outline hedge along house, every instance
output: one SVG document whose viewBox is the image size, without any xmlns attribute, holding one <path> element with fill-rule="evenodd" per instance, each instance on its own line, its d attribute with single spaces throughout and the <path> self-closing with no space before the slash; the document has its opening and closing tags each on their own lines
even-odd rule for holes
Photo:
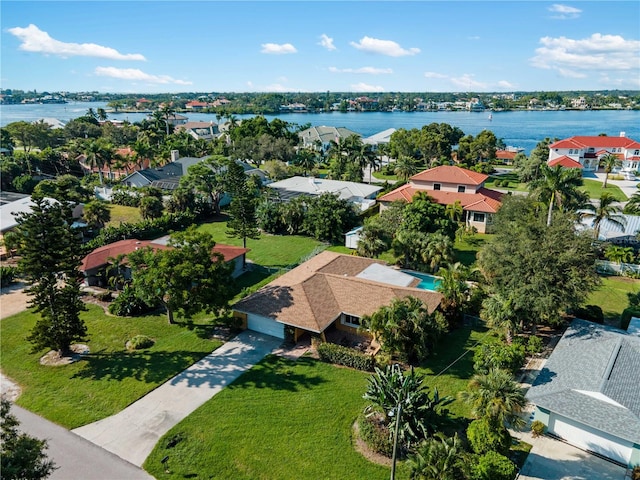
<svg viewBox="0 0 640 480">
<path fill-rule="evenodd" d="M 526 395 L 527 399 L 535 405 L 535 419 L 544 423 L 550 433 L 581 449 L 601 455 L 625 466 L 640 466 L 640 337 L 614 328 L 576 319 L 566 331 Z"/>
<path fill-rule="evenodd" d="M 325 251 L 274 280 L 253 294 L 242 299 L 233 306 L 234 316 L 241 319 L 245 328 L 281 338 L 290 335 L 295 342 L 307 334 L 319 335 L 326 342 L 326 333 L 333 328 L 349 334 L 359 334 L 360 320 L 364 315 L 370 315 L 383 306 L 390 304 L 393 299 L 414 296 L 423 302 L 430 313 L 438 308 L 443 296 L 437 292 L 416 288 L 419 279 L 387 266 L 383 261 Z"/>
<path fill-rule="evenodd" d="M 501 205 L 502 193 L 484 187 L 484 183 L 488 179 L 488 175 L 476 172 L 455 166 L 439 166 L 419 173 L 411 177 L 408 183 L 378 198 L 381 210 L 394 201 L 400 201 L 411 202 L 415 194 L 419 192 L 424 192 L 438 204 L 447 205 L 452 205 L 459 201 L 463 211 L 463 219 L 467 227 L 475 227 L 479 233 L 490 233 L 493 215 L 497 212 Z"/>
<path fill-rule="evenodd" d="M 126 256 L 132 252 L 141 248 L 149 247 L 155 250 L 164 250 L 174 248 L 167 245 L 167 236 L 153 241 L 132 239 L 118 241 L 95 249 L 83 258 L 80 269 L 84 276 L 84 286 L 91 286 L 106 287 L 109 281 L 107 269 L 117 257 L 122 256 L 123 269 L 122 274 L 125 280 L 131 279 L 131 273 L 127 263 Z M 249 250 L 241 247 L 220 244 L 216 244 L 211 253 L 221 253 L 226 263 L 233 262 L 234 270 L 232 274 L 234 278 L 244 273 L 243 262 L 245 255 Z"/>
</svg>

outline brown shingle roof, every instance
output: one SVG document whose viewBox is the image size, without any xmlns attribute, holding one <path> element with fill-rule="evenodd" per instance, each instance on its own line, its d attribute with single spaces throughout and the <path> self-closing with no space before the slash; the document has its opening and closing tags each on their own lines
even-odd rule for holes
<svg viewBox="0 0 640 480">
<path fill-rule="evenodd" d="M 382 306 L 390 304 L 393 299 L 412 295 L 423 301 L 431 313 L 440 305 L 442 297 L 440 293 L 406 287 L 399 287 L 354 277 L 372 263 L 384 263 L 377 260 L 325 251 L 280 277 L 258 291 L 235 304 L 234 309 L 243 312 L 269 317 L 282 323 L 318 333 L 323 331 L 343 313 L 359 316 L 370 315 Z"/>
</svg>

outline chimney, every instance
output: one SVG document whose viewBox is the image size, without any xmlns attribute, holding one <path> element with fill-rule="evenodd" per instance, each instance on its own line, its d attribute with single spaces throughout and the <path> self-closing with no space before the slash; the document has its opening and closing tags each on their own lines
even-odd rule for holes
<svg viewBox="0 0 640 480">
<path fill-rule="evenodd" d="M 179 151 L 177 150 L 171 150 L 170 155 L 170 162 L 174 162 L 178 160 L 179 158 Z"/>
<path fill-rule="evenodd" d="M 626 138 L 626 132 L 622 131 L 623 132 L 620 132 L 619 136 L 624 138 L 625 136 Z"/>
</svg>

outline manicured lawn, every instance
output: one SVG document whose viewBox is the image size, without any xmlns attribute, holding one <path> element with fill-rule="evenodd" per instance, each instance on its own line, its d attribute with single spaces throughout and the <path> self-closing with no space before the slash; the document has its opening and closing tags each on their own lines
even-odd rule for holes
<svg viewBox="0 0 640 480">
<path fill-rule="evenodd" d="M 118 226 L 122 223 L 139 223 L 142 219 L 139 208 L 135 207 L 131 207 L 113 204 L 109 204 L 108 206 L 111 212 L 111 219 L 107 226 Z"/>
<path fill-rule="evenodd" d="M 510 172 L 505 174 L 497 175 L 493 175 L 486 181 L 484 187 L 492 189 L 501 189 L 513 191 L 528 191 L 527 183 L 521 183 L 518 176 L 515 172 Z M 495 185 L 496 181 L 504 182 L 505 180 L 508 181 L 508 185 Z"/>
<path fill-rule="evenodd" d="M 483 327 L 467 328 L 457 328 L 441 340 L 434 353 L 417 370 L 427 374 L 427 384 L 432 388 L 437 388 L 440 396 L 449 396 L 455 399 L 448 407 L 453 419 L 461 419 L 470 418 L 470 407 L 456 398 L 459 391 L 466 390 L 469 379 L 473 376 L 473 355 L 478 342 L 486 339 L 488 330 Z M 465 351 L 469 352 L 456 361 Z M 441 374 L 446 367 L 448 369 Z M 455 361 L 455 365 L 450 365 Z"/>
<path fill-rule="evenodd" d="M 583 186 L 579 189 L 588 193 L 591 199 L 599 199 L 602 193 L 606 191 L 611 194 L 619 201 L 627 201 L 628 197 L 624 194 L 620 188 L 612 184 L 608 184 L 606 189 L 602 188 L 603 183 L 599 180 L 585 179 L 583 181 Z"/>
<path fill-rule="evenodd" d="M 380 171 L 374 171 L 373 173 L 372 171 L 372 176 L 377 179 L 386 181 L 389 180 L 394 181 L 398 181 L 399 179 L 398 175 L 393 174 L 387 175 Z"/>
<path fill-rule="evenodd" d="M 258 240 L 247 239 L 247 246 L 251 251 L 247 253 L 247 258 L 257 264 L 272 268 L 281 268 L 297 264 L 315 251 L 324 249 L 327 245 L 310 237 L 300 236 L 272 235 L 263 233 Z M 198 226 L 199 230 L 208 232 L 213 235 L 216 242 L 220 243 L 242 246 L 242 239 L 227 237 L 226 232 L 227 228 L 226 220 L 207 223 Z"/>
<path fill-rule="evenodd" d="M 189 329 L 179 325 L 168 325 L 164 315 L 129 318 L 107 316 L 100 307 L 88 304 L 88 311 L 82 314 L 88 329 L 90 354 L 74 364 L 56 367 L 40 365 L 39 359 L 45 352 L 32 353 L 30 343 L 25 340 L 38 317 L 29 311 L 4 319 L 0 323 L 2 359 L 1 364 L 2 371 L 22 387 L 24 393 L 17 399 L 17 404 L 68 428 L 73 428 L 102 419 L 117 412 L 200 359 L 218 347 L 222 342 L 208 340 L 207 330 L 211 327 L 208 321 L 200 326 L 196 324 Z M 132 352 L 125 351 L 125 342 L 136 334 L 145 334 L 156 340 L 155 345 L 147 350 Z"/>
<path fill-rule="evenodd" d="M 461 240 L 456 239 L 454 246 L 455 261 L 461 263 L 466 266 L 471 266 L 476 262 L 478 252 L 482 247 L 493 235 L 488 234 L 476 234 Z"/>
<path fill-rule="evenodd" d="M 640 289 L 640 280 L 616 276 L 602 277 L 602 284 L 596 291 L 591 294 L 586 303 L 600 306 L 602 309 L 608 324 L 619 326 L 620 316 L 624 310 L 628 305 L 627 293 L 637 293 Z"/>
<path fill-rule="evenodd" d="M 352 444 L 352 425 L 366 404 L 362 398 L 368 374 L 344 368 L 340 368 L 306 357 L 294 362 L 274 356 L 269 356 L 167 433 L 160 441 L 145 463 L 144 468 L 157 478 L 181 479 L 185 478 L 244 479 L 322 479 L 353 480 L 388 478 L 390 469 L 372 463 L 356 452 Z M 170 473 L 166 474 L 160 460 L 169 455 L 168 464 Z M 167 443 L 174 438 L 182 439 L 172 448 L 167 448 Z M 399 478 L 407 478 L 406 467 L 402 466 Z"/>
</svg>

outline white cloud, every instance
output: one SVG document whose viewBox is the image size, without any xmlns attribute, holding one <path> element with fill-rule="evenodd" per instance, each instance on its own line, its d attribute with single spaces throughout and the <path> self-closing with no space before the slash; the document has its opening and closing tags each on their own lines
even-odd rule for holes
<svg viewBox="0 0 640 480">
<path fill-rule="evenodd" d="M 505 80 L 502 80 L 497 82 L 497 86 L 500 88 L 510 90 L 516 89 L 516 85 L 512 84 L 512 83 Z"/>
<path fill-rule="evenodd" d="M 405 49 L 395 42 L 390 40 L 385 40 L 377 39 L 365 36 L 358 42 L 350 42 L 350 45 L 357 49 L 370 53 L 378 54 L 395 57 L 414 55 L 420 52 L 420 48 L 413 48 Z"/>
<path fill-rule="evenodd" d="M 8 32 L 19 38 L 22 42 L 19 48 L 21 50 L 45 54 L 50 54 L 65 57 L 81 56 L 103 58 L 114 60 L 129 60 L 146 61 L 145 57 L 141 54 L 123 54 L 112 48 L 90 43 L 68 43 L 53 39 L 48 33 L 41 30 L 35 25 L 31 24 L 27 28 L 16 27 L 8 29 Z"/>
<path fill-rule="evenodd" d="M 595 33 L 585 39 L 577 40 L 561 37 L 556 38 L 544 37 L 539 40 L 542 46 L 535 51 L 536 55 L 529 60 L 534 67 L 545 69 L 556 69 L 562 76 L 581 78 L 588 72 L 599 71 L 632 71 L 637 77 L 640 73 L 640 40 L 627 40 L 618 35 L 606 35 Z"/>
<path fill-rule="evenodd" d="M 356 68 L 348 68 L 340 69 L 336 67 L 329 67 L 329 71 L 332 73 L 344 73 L 367 74 L 375 75 L 384 74 L 392 74 L 393 70 L 389 68 L 364 67 Z"/>
<path fill-rule="evenodd" d="M 281 44 L 269 43 L 261 44 L 262 48 L 261 53 L 268 54 L 290 54 L 297 53 L 296 49 L 293 45 L 289 43 Z"/>
<path fill-rule="evenodd" d="M 330 51 L 336 50 L 337 49 L 333 43 L 334 39 L 330 37 L 323 33 L 320 37 L 321 39 L 319 43 L 318 41 L 318 45 L 320 45 Z"/>
<path fill-rule="evenodd" d="M 246 83 L 249 88 L 253 88 L 253 82 L 251 81 L 247 81 Z"/>
<path fill-rule="evenodd" d="M 460 77 L 451 77 L 450 79 L 453 84 L 459 87 L 464 88 L 468 90 L 487 90 L 488 84 L 477 81 L 473 78 L 475 75 L 468 74 L 464 74 Z"/>
<path fill-rule="evenodd" d="M 438 78 L 442 79 L 443 78 L 448 78 L 448 76 L 446 75 L 435 72 L 425 72 L 424 75 L 427 78 Z"/>
<path fill-rule="evenodd" d="M 377 86 L 371 85 L 361 82 L 359 83 L 350 85 L 351 89 L 351 91 L 356 92 L 384 92 L 384 88 L 381 86 Z"/>
<path fill-rule="evenodd" d="M 580 9 L 561 4 L 553 4 L 548 10 L 557 15 L 553 15 L 552 18 L 557 19 L 574 19 L 579 17 L 582 12 Z"/>
<path fill-rule="evenodd" d="M 191 85 L 192 82 L 176 79 L 173 78 L 167 75 L 154 75 L 146 73 L 138 69 L 122 69 L 114 67 L 96 67 L 94 72 L 97 76 L 101 76 L 115 78 L 123 80 L 147 82 L 153 84 L 166 84 Z"/>
<path fill-rule="evenodd" d="M 265 86 L 263 90 L 267 92 L 276 92 L 281 93 L 290 91 L 291 90 L 281 84 L 276 83 L 269 85 Z"/>
</svg>

